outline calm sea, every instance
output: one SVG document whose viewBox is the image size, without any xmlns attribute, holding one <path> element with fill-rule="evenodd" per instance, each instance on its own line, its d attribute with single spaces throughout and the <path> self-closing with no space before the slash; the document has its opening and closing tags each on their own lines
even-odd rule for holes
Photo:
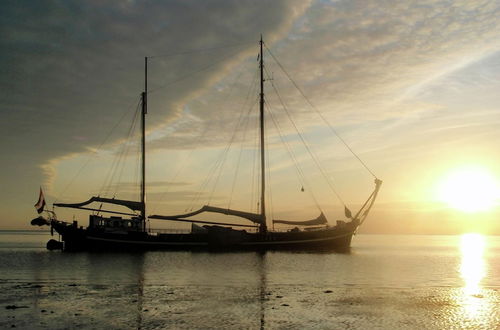
<svg viewBox="0 0 500 330">
<path fill-rule="evenodd" d="M 0 231 L 0 328 L 51 329 L 79 328 L 108 329 L 322 329 L 500 329 L 500 237 L 469 234 L 458 236 L 427 236 L 359 235 L 354 237 L 351 252 L 346 254 L 330 253 L 202 253 L 180 252 L 112 253 L 106 254 L 49 252 L 44 247 L 50 233 Z"/>
</svg>

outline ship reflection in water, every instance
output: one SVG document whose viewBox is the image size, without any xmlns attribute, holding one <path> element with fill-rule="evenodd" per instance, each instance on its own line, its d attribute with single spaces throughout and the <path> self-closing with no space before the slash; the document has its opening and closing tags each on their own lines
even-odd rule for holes
<svg viewBox="0 0 500 330">
<path fill-rule="evenodd" d="M 482 285 L 482 281 L 486 274 L 487 268 L 485 257 L 487 238 L 482 235 L 474 233 L 469 233 L 461 236 L 460 241 L 461 258 L 460 275 L 464 282 L 464 286 L 461 290 L 461 296 L 457 298 L 457 303 L 463 307 L 464 317 L 468 320 L 473 320 L 478 321 L 490 315 L 492 311 L 493 305 L 484 289 Z"/>
<path fill-rule="evenodd" d="M 485 236 L 474 234 L 455 236 L 356 235 L 351 254 L 328 253 L 254 252 L 239 253 L 173 252 L 153 251 L 142 253 L 72 253 L 48 252 L 43 247 L 48 234 L 4 233 L 0 232 L 0 328 L 45 329 L 81 328 L 86 329 L 236 329 L 311 329 L 500 329 L 500 251 L 500 236 Z"/>
</svg>

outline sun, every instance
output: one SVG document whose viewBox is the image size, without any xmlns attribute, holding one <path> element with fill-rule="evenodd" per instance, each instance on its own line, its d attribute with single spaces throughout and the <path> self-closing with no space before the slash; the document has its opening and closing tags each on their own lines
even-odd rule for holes
<svg viewBox="0 0 500 330">
<path fill-rule="evenodd" d="M 490 210 L 495 204 L 500 196 L 500 192 L 494 177 L 487 169 L 477 166 L 462 168 L 451 171 L 440 183 L 437 190 L 439 200 L 446 203 L 451 207 L 464 212 L 477 212 Z"/>
</svg>

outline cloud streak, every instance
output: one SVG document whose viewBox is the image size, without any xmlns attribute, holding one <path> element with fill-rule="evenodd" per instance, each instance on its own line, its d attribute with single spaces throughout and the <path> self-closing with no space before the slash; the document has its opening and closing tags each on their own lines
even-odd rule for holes
<svg viewBox="0 0 500 330">
<path fill-rule="evenodd" d="M 492 91 L 500 85 L 495 73 L 500 73 L 500 66 L 493 55 L 500 51 L 499 20 L 500 4 L 489 1 L 388 1 L 384 2 L 348 1 L 180 1 L 158 2 L 88 1 L 52 1 L 24 4 L 5 2 L 0 5 L 0 87 L 5 91 L 0 98 L 0 119 L 3 185 L 16 188 L 5 193 L 7 202 L 18 204 L 44 180 L 48 184 L 54 181 L 63 165 L 101 147 L 105 153 L 117 152 L 129 127 L 127 121 L 138 103 L 143 84 L 143 56 L 160 55 L 238 44 L 242 46 L 151 58 L 149 80 L 148 149 L 152 158 L 165 152 L 167 161 L 175 164 L 177 153 L 197 147 L 201 154 L 192 155 L 200 167 L 208 167 L 208 155 L 226 145 L 237 127 L 234 145 L 254 136 L 250 131 L 244 136 L 244 125 L 236 127 L 240 113 L 254 111 L 247 127 L 255 126 L 257 90 L 251 88 L 255 73 L 258 35 L 263 32 L 267 45 L 314 104 L 363 158 L 383 171 L 385 163 L 403 161 L 468 141 L 480 144 L 496 136 L 493 127 L 498 118 L 494 112 L 500 100 L 483 94 L 486 89 Z M 266 69 L 285 99 L 288 109 L 306 137 L 326 161 L 334 161 L 347 172 L 347 157 L 325 129 L 324 124 L 300 96 L 267 53 Z M 299 145 L 290 136 L 294 131 L 267 81 L 266 101 L 283 128 L 283 133 L 294 146 Z M 269 126 L 269 140 L 273 149 L 278 139 L 277 132 Z M 476 91 L 468 93 L 470 104 L 465 104 L 459 96 L 469 89 Z M 125 118 L 101 146 L 108 133 L 121 117 Z M 94 168 L 105 173 L 107 165 L 99 163 Z M 282 163 L 271 165 L 277 169 L 290 162 L 279 159 Z M 252 140 L 243 147 L 254 148 Z"/>
</svg>

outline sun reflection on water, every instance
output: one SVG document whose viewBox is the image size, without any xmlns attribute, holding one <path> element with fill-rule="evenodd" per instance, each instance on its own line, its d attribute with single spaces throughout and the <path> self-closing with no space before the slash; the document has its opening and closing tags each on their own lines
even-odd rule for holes
<svg viewBox="0 0 500 330">
<path fill-rule="evenodd" d="M 486 238 L 482 235 L 474 233 L 469 233 L 461 236 L 460 244 L 461 254 L 461 259 L 460 274 L 464 282 L 464 286 L 462 289 L 461 303 L 468 318 L 473 319 L 478 319 L 485 315 L 492 306 L 485 295 L 481 282 L 486 273 L 485 251 L 486 243 Z"/>
<path fill-rule="evenodd" d="M 461 277 L 464 281 L 464 293 L 470 295 L 478 294 L 481 290 L 481 286 L 480 284 L 485 274 L 485 263 L 484 259 L 485 239 L 483 235 L 472 233 L 461 235 L 461 242 L 460 244 L 462 260 L 460 268 Z"/>
</svg>

